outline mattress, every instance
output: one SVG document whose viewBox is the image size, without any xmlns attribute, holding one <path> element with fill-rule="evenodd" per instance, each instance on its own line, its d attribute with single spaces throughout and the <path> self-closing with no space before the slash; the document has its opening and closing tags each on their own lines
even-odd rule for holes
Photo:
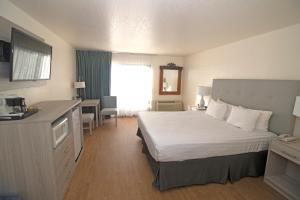
<svg viewBox="0 0 300 200">
<path fill-rule="evenodd" d="M 253 152 L 257 152 L 267 150 L 269 143 L 275 135 L 274 133 L 257 131 L 250 132 L 244 131 L 225 122 L 213 118 L 201 111 L 185 111 L 183 112 L 140 112 L 138 115 L 138 124 L 151 155 L 155 160 L 160 162 L 177 161 L 231 155 Z"/>
</svg>

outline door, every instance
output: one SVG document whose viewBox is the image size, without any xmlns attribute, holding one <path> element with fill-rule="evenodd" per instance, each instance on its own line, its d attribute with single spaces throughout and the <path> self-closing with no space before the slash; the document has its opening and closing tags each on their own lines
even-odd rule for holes
<svg viewBox="0 0 300 200">
<path fill-rule="evenodd" d="M 81 134 L 82 135 L 81 127 L 82 128 L 81 124 L 80 113 L 80 109 L 78 106 L 74 111 L 73 109 L 72 116 L 73 129 L 74 143 L 75 159 L 76 161 L 79 156 L 83 145 L 82 144 L 83 142 Z"/>
</svg>

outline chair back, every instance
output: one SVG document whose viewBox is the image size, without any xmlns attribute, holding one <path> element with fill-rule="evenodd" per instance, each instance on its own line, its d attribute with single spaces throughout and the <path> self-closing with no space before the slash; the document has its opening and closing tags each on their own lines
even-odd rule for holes
<svg viewBox="0 0 300 200">
<path fill-rule="evenodd" d="M 102 108 L 117 108 L 117 97 L 115 96 L 103 96 Z"/>
</svg>

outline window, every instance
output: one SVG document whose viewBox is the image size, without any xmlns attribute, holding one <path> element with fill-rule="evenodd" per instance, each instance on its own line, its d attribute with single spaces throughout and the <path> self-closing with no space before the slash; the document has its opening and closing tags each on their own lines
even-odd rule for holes
<svg viewBox="0 0 300 200">
<path fill-rule="evenodd" d="M 119 116 L 131 116 L 135 115 L 140 111 L 145 111 L 151 109 L 152 93 L 152 69 L 150 65 L 140 65 L 118 64 L 114 64 L 113 62 L 111 72 L 111 95 L 117 96 L 118 106 L 119 112 Z"/>
</svg>

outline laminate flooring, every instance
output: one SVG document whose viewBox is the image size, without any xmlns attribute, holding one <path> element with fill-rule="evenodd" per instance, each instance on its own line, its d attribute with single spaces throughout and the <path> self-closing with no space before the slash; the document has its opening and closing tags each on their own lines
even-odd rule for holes
<svg viewBox="0 0 300 200">
<path fill-rule="evenodd" d="M 264 177 L 252 178 L 244 178 L 235 183 L 198 185 L 172 189 L 162 192 L 152 186 L 153 175 L 146 157 L 142 152 L 142 147 L 141 140 L 136 136 L 137 126 L 137 122 L 136 118 L 120 118 L 118 121 L 118 127 L 116 128 L 114 123 L 114 119 L 105 120 L 104 125 L 94 130 L 92 136 L 85 132 L 85 149 L 72 178 L 65 196 L 65 200 L 158 200 L 194 200 L 198 199 L 213 200 L 222 200 L 226 199 L 243 200 L 279 200 L 286 199 L 262 181 Z"/>
</svg>

